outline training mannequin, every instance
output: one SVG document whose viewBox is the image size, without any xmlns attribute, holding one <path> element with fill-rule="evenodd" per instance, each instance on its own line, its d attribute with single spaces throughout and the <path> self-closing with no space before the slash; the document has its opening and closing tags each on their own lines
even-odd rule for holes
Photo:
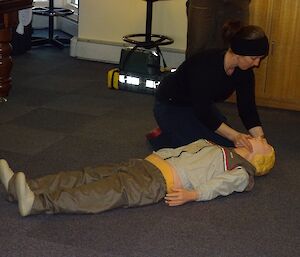
<svg viewBox="0 0 300 257">
<path fill-rule="evenodd" d="M 251 138 L 252 153 L 244 147 L 232 148 L 225 148 L 202 139 L 196 141 L 188 145 L 177 148 L 165 148 L 153 153 L 144 159 L 135 159 L 119 164 L 104 165 L 93 168 L 86 168 L 81 171 L 62 172 L 27 181 L 23 172 L 14 173 L 4 159 L 0 160 L 0 178 L 9 196 L 10 201 L 18 201 L 19 212 L 23 216 L 41 213 L 53 214 L 58 213 L 98 213 L 120 207 L 126 208 L 146 205 L 156 203 L 164 199 L 167 205 L 176 206 L 192 201 L 205 201 L 213 199 L 219 196 L 225 196 L 235 192 L 250 191 L 254 185 L 254 176 L 260 176 L 268 173 L 275 163 L 275 151 L 264 138 Z"/>
</svg>

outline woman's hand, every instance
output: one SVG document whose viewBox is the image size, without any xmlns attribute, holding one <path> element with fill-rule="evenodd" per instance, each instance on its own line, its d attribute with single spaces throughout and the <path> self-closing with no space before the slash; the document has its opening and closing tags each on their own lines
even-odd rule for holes
<svg viewBox="0 0 300 257">
<path fill-rule="evenodd" d="M 196 191 L 189 191 L 185 189 L 172 189 L 172 191 L 171 193 L 167 193 L 165 197 L 165 203 L 169 205 L 170 206 L 177 206 L 191 201 L 195 201 L 197 199 L 198 195 Z"/>
<path fill-rule="evenodd" d="M 224 123 L 222 123 L 218 129 L 215 132 L 220 135 L 228 139 L 234 143 L 235 147 L 244 147 L 250 151 L 251 152 L 253 151 L 252 146 L 248 139 L 251 138 L 251 135 L 247 134 L 241 133 L 235 130 Z"/>
<path fill-rule="evenodd" d="M 238 135 L 237 133 L 233 139 L 234 145 L 237 147 L 244 147 L 251 152 L 253 151 L 253 149 L 251 143 L 249 141 L 250 138 L 252 138 L 251 136 L 246 134 L 240 133 L 238 133 Z"/>
</svg>

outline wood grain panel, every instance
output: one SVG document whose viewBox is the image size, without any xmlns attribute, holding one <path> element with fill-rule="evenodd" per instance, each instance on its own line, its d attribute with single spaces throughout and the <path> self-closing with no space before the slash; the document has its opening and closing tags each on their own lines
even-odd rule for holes
<svg viewBox="0 0 300 257">
<path fill-rule="evenodd" d="M 300 111 L 300 32 L 300 1 L 296 0 L 276 0 L 276 5 L 274 5 L 272 28 L 271 31 L 273 48 L 269 58 L 270 64 L 267 70 L 267 76 L 266 91 L 268 97 L 279 102 L 288 103 L 298 106 Z"/>
<path fill-rule="evenodd" d="M 250 24 L 255 25 L 257 25 L 263 28 L 265 32 L 269 39 L 270 39 L 271 22 L 273 0 L 263 0 L 265 1 L 257 0 L 252 0 L 250 6 Z M 266 58 L 261 62 L 260 67 L 255 69 L 256 87 L 256 94 L 257 98 L 261 97 L 265 97 L 266 83 L 267 66 L 268 62 L 268 58 Z"/>
</svg>

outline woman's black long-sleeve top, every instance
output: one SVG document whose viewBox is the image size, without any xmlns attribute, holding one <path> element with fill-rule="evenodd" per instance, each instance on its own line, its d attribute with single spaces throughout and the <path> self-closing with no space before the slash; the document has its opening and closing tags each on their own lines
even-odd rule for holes
<svg viewBox="0 0 300 257">
<path fill-rule="evenodd" d="M 225 50 L 207 50 L 192 57 L 181 64 L 176 71 L 165 77 L 160 84 L 156 92 L 156 97 L 160 102 L 193 107 L 196 115 L 200 120 L 204 124 L 209 128 L 214 131 L 219 128 L 223 121 L 217 113 L 213 103 L 225 101 L 236 90 L 238 113 L 244 125 L 248 130 L 256 126 L 261 125 L 255 102 L 255 81 L 254 74 L 252 69 L 246 70 L 242 70 L 236 67 L 233 74 L 229 77 L 224 70 L 224 62 Z"/>
</svg>

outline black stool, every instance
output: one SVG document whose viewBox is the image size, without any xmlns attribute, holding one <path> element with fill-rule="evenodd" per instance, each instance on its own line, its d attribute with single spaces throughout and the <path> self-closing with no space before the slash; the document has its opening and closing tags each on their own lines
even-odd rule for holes
<svg viewBox="0 0 300 257">
<path fill-rule="evenodd" d="M 59 48 L 63 48 L 65 44 L 70 44 L 70 39 L 64 38 L 59 38 L 58 36 L 54 36 L 54 17 L 63 17 L 71 15 L 75 12 L 74 11 L 69 9 L 63 8 L 58 8 L 54 7 L 54 0 L 49 0 L 49 7 L 44 8 L 42 7 L 34 7 L 32 8 L 33 14 L 44 16 L 48 16 L 49 17 L 48 22 L 49 22 L 48 31 L 48 38 L 38 37 L 32 37 L 32 46 L 37 46 L 46 44 L 50 44 L 55 46 Z"/>
<path fill-rule="evenodd" d="M 161 56 L 163 61 L 164 67 L 166 67 L 166 63 L 159 47 L 161 45 L 168 45 L 173 43 L 174 41 L 173 39 L 167 36 L 156 34 L 152 34 L 152 22 L 153 2 L 160 0 L 143 0 L 147 2 L 146 17 L 146 29 L 145 33 L 133 34 L 131 34 L 123 36 L 123 41 L 130 43 L 135 45 L 132 50 L 132 53 L 136 48 L 141 47 L 147 49 L 156 48 L 157 52 Z M 139 40 L 137 39 L 139 38 L 144 38 L 144 41 L 143 39 Z"/>
<path fill-rule="evenodd" d="M 152 33 L 152 18 L 153 2 L 157 1 L 159 0 L 145 0 L 143 1 L 147 1 L 146 22 L 146 32 L 143 34 L 133 34 L 125 35 L 123 38 L 124 41 L 135 45 L 139 47 L 142 47 L 147 49 L 154 48 L 160 45 L 168 45 L 173 43 L 175 41 L 171 38 L 163 35 L 153 34 Z M 138 40 L 135 38 L 140 38 L 142 37 L 146 38 L 144 39 L 146 40 Z"/>
</svg>

